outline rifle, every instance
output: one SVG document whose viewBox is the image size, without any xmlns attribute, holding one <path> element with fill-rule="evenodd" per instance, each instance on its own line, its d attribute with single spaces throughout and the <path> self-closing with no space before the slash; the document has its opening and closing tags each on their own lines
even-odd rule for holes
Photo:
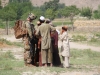
<svg viewBox="0 0 100 75">
<path fill-rule="evenodd" d="M 35 55 L 35 46 L 36 40 L 37 42 L 35 35 L 34 37 L 34 33 L 32 32 L 36 30 L 32 28 L 34 28 L 34 25 L 33 24 L 29 25 L 31 26 L 32 36 L 32 37 L 31 39 L 29 35 L 29 37 L 30 45 L 29 43 L 30 47 L 30 55 L 34 57 Z"/>
</svg>

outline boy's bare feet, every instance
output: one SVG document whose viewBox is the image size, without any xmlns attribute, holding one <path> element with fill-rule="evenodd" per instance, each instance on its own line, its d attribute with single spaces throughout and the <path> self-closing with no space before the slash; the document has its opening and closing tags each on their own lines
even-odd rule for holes
<svg viewBox="0 0 100 75">
<path fill-rule="evenodd" d="M 51 68 L 53 66 L 51 62 L 50 65 Z"/>
<path fill-rule="evenodd" d="M 44 64 L 45 67 L 47 67 L 47 64 Z"/>
</svg>

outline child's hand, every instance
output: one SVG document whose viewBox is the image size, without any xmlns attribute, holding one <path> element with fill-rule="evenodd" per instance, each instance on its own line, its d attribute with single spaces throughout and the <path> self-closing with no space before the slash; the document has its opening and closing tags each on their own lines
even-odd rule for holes
<svg viewBox="0 0 100 75">
<path fill-rule="evenodd" d="M 61 34 L 63 34 L 63 31 L 61 31 Z"/>
</svg>

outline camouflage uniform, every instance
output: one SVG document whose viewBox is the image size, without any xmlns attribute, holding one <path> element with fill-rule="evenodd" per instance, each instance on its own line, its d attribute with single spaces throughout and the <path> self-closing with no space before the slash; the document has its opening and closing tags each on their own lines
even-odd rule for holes
<svg viewBox="0 0 100 75">
<path fill-rule="evenodd" d="M 35 46 L 33 39 L 32 41 L 34 30 L 34 26 L 31 22 L 27 21 L 25 23 L 25 27 L 27 31 L 27 32 L 26 36 L 25 34 L 23 38 L 24 46 L 24 50 L 25 48 L 24 53 L 24 60 L 26 65 L 30 64 L 34 64 L 34 60 Z"/>
</svg>

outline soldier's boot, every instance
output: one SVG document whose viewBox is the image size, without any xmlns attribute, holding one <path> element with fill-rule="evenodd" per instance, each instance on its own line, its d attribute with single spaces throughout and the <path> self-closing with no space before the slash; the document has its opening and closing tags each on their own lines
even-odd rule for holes
<svg viewBox="0 0 100 75">
<path fill-rule="evenodd" d="M 25 66 L 27 66 L 27 63 L 25 63 Z"/>
<path fill-rule="evenodd" d="M 35 67 L 34 64 L 33 64 L 31 59 L 27 59 L 27 66 L 30 67 Z"/>
<path fill-rule="evenodd" d="M 28 67 L 35 67 L 35 66 L 31 64 L 27 64 Z"/>
<path fill-rule="evenodd" d="M 24 62 L 25 66 L 27 66 L 27 62 L 25 60 Z"/>
</svg>

